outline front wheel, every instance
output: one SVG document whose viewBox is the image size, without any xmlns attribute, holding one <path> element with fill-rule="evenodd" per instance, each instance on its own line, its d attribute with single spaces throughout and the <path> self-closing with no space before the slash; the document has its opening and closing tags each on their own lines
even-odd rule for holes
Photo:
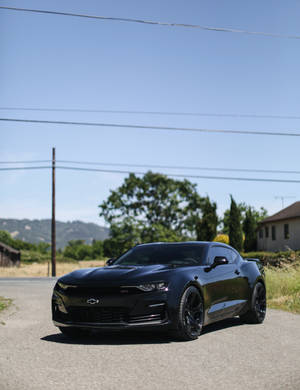
<svg viewBox="0 0 300 390">
<path fill-rule="evenodd" d="M 250 308 L 245 314 L 241 315 L 240 314 L 240 319 L 244 322 L 248 323 L 257 324 L 261 323 L 264 321 L 266 313 L 266 291 L 264 285 L 260 282 L 258 282 L 255 286 L 253 290 L 252 298 L 250 304 Z"/>
<path fill-rule="evenodd" d="M 193 286 L 189 286 L 184 292 L 181 298 L 178 313 L 178 319 L 177 330 L 175 333 L 176 338 L 186 341 L 193 340 L 197 339 L 200 335 L 203 327 L 203 317 L 204 309 L 203 300 L 198 289 Z"/>
</svg>

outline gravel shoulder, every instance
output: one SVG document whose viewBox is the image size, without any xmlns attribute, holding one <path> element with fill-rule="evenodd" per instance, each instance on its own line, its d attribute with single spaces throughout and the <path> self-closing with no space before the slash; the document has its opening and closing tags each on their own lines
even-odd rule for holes
<svg viewBox="0 0 300 390">
<path fill-rule="evenodd" d="M 11 308 L 0 313 L 0 390 L 75 389 L 100 389 L 180 389 L 184 388 L 193 389 L 205 388 L 214 389 L 300 389 L 300 315 L 269 309 L 265 322 L 261 325 L 242 325 L 238 319 L 227 320 L 205 328 L 204 332 L 196 342 L 175 342 L 164 334 L 134 333 L 109 333 L 93 338 L 71 341 L 61 334 L 53 325 L 51 321 L 50 304 L 52 288 L 56 281 L 52 279 L 14 279 L 6 280 L 0 279 L 0 296 L 12 298 L 14 303 Z"/>
</svg>

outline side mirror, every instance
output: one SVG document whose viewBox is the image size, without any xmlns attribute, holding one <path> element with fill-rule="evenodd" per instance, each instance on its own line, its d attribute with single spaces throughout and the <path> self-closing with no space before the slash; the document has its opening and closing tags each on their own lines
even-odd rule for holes
<svg viewBox="0 0 300 390">
<path fill-rule="evenodd" d="M 108 266 L 112 265 L 115 261 L 117 259 L 113 258 L 111 258 L 106 261 L 106 265 Z"/>
<path fill-rule="evenodd" d="M 213 266 L 215 267 L 221 265 L 228 264 L 228 260 L 224 257 L 222 256 L 216 256 L 214 259 Z"/>
</svg>

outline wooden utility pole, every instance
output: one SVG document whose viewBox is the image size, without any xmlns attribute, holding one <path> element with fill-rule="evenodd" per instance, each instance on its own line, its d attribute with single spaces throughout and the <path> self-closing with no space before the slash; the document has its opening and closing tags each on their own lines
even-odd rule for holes
<svg viewBox="0 0 300 390">
<path fill-rule="evenodd" d="M 52 273 L 52 277 L 56 277 L 56 231 L 55 210 L 55 148 L 52 148 L 52 216 L 51 237 L 51 255 Z"/>
</svg>

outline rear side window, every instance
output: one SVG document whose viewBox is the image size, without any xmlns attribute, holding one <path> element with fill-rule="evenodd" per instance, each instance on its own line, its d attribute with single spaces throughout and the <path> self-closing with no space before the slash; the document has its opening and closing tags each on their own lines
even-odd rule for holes
<svg viewBox="0 0 300 390">
<path fill-rule="evenodd" d="M 228 248 L 227 250 L 231 253 L 230 254 L 232 261 L 229 262 L 233 262 L 232 263 L 236 261 L 239 255 L 238 253 L 233 250 Z"/>
</svg>

